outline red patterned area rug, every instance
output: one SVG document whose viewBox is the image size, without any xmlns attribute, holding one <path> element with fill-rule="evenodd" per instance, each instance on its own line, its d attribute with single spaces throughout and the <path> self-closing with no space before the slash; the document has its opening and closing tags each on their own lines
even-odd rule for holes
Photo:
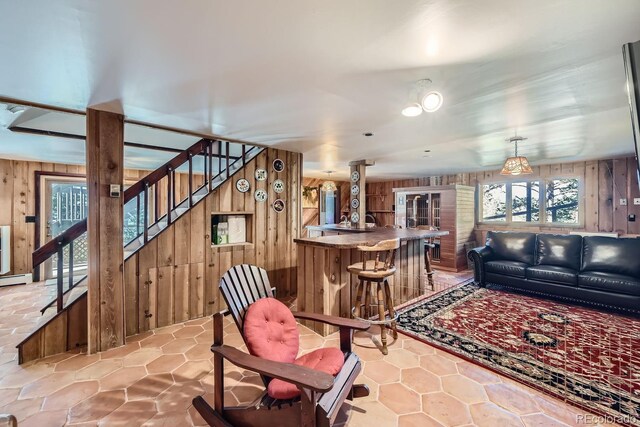
<svg viewBox="0 0 640 427">
<path fill-rule="evenodd" d="M 515 293 L 494 287 L 488 289 L 479 287 L 471 283 L 463 283 L 440 293 L 430 296 L 401 308 L 398 326 L 403 332 L 507 376 L 579 406 L 629 425 L 640 425 L 640 319 Z"/>
</svg>

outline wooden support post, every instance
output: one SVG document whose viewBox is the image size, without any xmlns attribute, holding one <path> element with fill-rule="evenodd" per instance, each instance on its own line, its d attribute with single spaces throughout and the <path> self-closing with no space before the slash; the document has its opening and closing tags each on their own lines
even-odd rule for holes
<svg viewBox="0 0 640 427">
<path fill-rule="evenodd" d="M 359 160 L 349 162 L 351 177 L 356 171 L 358 175 L 358 180 L 356 181 L 350 180 L 350 189 L 351 189 L 349 206 L 351 207 L 351 213 L 350 218 L 353 227 L 365 228 L 366 219 L 366 205 L 367 201 L 366 194 L 366 167 L 374 165 L 376 163 L 371 160 Z M 358 199 L 357 208 L 353 208 L 353 199 Z M 357 213 L 357 221 L 353 221 L 354 217 L 354 213 Z M 357 186 L 357 194 L 354 194 L 354 186 Z"/>
<path fill-rule="evenodd" d="M 88 242 L 88 352 L 93 353 L 120 346 L 125 344 L 123 250 L 123 196 L 110 197 L 110 185 L 117 185 L 122 188 L 124 177 L 124 116 L 119 114 L 91 109 L 87 109 L 86 164 L 89 202 L 87 238 Z"/>
</svg>

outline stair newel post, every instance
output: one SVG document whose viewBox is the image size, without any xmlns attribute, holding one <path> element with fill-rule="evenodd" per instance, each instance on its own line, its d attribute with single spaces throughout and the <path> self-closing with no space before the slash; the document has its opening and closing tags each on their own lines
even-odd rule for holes
<svg viewBox="0 0 640 427">
<path fill-rule="evenodd" d="M 63 255 L 63 242 L 59 241 L 57 251 L 57 304 L 57 312 L 61 312 L 63 309 Z"/>
<path fill-rule="evenodd" d="M 143 195 L 144 199 L 143 206 L 143 238 L 145 245 L 148 241 L 148 231 L 149 217 L 148 213 L 149 209 L 149 183 L 145 180 L 144 187 L 144 191 Z M 157 202 L 156 205 L 157 208 Z"/>
<path fill-rule="evenodd" d="M 188 207 L 191 208 L 193 204 L 193 154 L 189 152 L 188 157 Z"/>
<path fill-rule="evenodd" d="M 208 175 L 209 191 L 213 191 L 213 154 L 213 143 L 211 140 L 207 140 L 208 154 L 208 163 L 209 167 L 208 171 Z"/>
<path fill-rule="evenodd" d="M 229 165 L 230 165 L 229 153 L 230 147 L 230 142 L 228 141 L 226 141 L 225 153 L 226 161 L 226 178 L 228 179 L 230 175 Z"/>
<path fill-rule="evenodd" d="M 172 193 L 173 184 L 172 183 L 172 168 L 168 166 L 167 181 L 167 225 L 168 227 L 171 223 L 171 219 L 172 201 L 173 196 Z"/>
<path fill-rule="evenodd" d="M 68 286 L 69 290 L 73 288 L 74 284 L 73 277 L 74 279 L 73 267 L 74 269 L 74 259 L 73 261 L 74 253 L 74 242 L 75 241 L 71 240 L 68 246 L 69 248 L 68 252 L 69 260 L 68 266 L 69 264 Z"/>
</svg>

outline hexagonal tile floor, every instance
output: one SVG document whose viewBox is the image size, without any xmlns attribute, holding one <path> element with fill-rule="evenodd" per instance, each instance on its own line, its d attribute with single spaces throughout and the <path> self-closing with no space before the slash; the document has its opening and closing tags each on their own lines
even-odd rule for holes
<svg viewBox="0 0 640 427">
<path fill-rule="evenodd" d="M 130 338 L 126 346 L 94 355 L 70 352 L 18 367 L 15 358 L 15 341 L 24 334 L 26 319 L 33 318 L 32 310 L 39 308 L 35 300 L 47 293 L 31 285 L 37 291 L 29 297 L 27 287 L 0 290 L 0 345 L 0 413 L 12 413 L 18 418 L 20 427 L 76 425 L 89 426 L 143 425 L 184 426 L 205 424 L 191 405 L 191 399 L 200 394 L 212 403 L 213 391 L 212 356 L 209 350 L 212 340 L 212 321 L 207 318 L 182 323 Z M 388 356 L 383 356 L 366 337 L 357 337 L 355 351 L 362 357 L 364 368 L 358 382 L 367 384 L 372 391 L 369 397 L 344 404 L 337 425 L 362 426 L 557 426 L 578 425 L 582 411 L 428 345 L 401 335 L 397 341 L 390 343 Z M 226 399 L 229 404 L 253 402 L 264 389 L 257 375 L 225 363 Z M 338 346 L 337 336 L 321 338 L 301 325 L 301 347 L 307 351 L 317 345 Z M 236 326 L 226 317 L 225 332 L 227 342 L 241 342 Z"/>
</svg>

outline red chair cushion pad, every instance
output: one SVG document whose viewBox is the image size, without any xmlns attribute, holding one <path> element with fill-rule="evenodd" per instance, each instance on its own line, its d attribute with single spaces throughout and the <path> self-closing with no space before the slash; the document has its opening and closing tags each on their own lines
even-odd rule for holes
<svg viewBox="0 0 640 427">
<path fill-rule="evenodd" d="M 295 319 L 286 305 L 274 298 L 262 298 L 249 306 L 244 318 L 244 337 L 250 354 L 265 359 L 293 364 L 299 351 L 299 334 Z"/>
<path fill-rule="evenodd" d="M 309 368 L 327 373 L 334 376 L 339 373 L 344 363 L 344 354 L 337 348 L 321 348 L 302 356 L 294 361 L 294 364 L 304 366 Z M 272 379 L 269 384 L 267 390 L 269 396 L 276 399 L 291 399 L 300 395 L 300 390 L 293 384 L 277 379 Z"/>
</svg>

